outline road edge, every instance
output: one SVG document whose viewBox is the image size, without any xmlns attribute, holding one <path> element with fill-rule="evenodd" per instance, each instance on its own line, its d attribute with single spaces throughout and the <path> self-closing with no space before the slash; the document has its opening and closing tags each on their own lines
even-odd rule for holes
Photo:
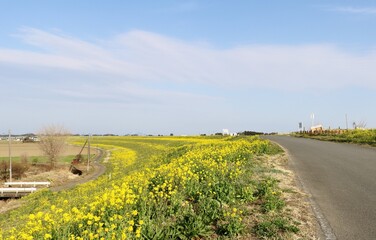
<svg viewBox="0 0 376 240">
<path fill-rule="evenodd" d="M 314 200 L 311 193 L 304 183 L 300 176 L 299 175 L 296 170 L 295 165 L 294 159 L 287 149 L 280 144 L 272 140 L 268 139 L 270 141 L 278 145 L 286 154 L 289 160 L 291 169 L 294 173 L 296 181 L 297 182 L 299 187 L 307 194 L 307 199 L 309 202 L 311 206 L 311 208 L 320 227 L 318 230 L 322 230 L 318 233 L 320 239 L 322 238 L 326 240 L 337 240 L 337 238 L 334 233 L 334 232 L 329 223 L 323 214 L 320 208 L 316 202 Z"/>
</svg>

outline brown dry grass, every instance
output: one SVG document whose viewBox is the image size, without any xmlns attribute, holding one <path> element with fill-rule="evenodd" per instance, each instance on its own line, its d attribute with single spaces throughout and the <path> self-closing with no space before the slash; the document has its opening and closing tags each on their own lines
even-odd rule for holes
<svg viewBox="0 0 376 240">
<path fill-rule="evenodd" d="M 22 181 L 27 182 L 31 182 L 48 181 L 51 183 L 50 187 L 52 188 L 60 186 L 63 187 L 68 184 L 72 184 L 72 183 L 80 181 L 89 175 L 92 175 L 94 170 L 96 169 L 92 166 L 89 172 L 86 172 L 86 166 L 82 165 L 78 166 L 84 170 L 82 176 L 75 175 L 69 171 L 69 164 L 62 164 L 56 168 L 52 170 L 47 171 L 48 165 L 47 168 L 32 166 L 30 168 L 26 173 L 26 174 L 22 179 Z M 22 199 L 11 199 L 7 200 L 0 200 L 0 214 L 19 207 L 24 203 Z M 0 181 L 0 185 L 2 185 L 2 181 Z"/>
<path fill-rule="evenodd" d="M 286 214 L 290 216 L 299 223 L 299 232 L 293 239 L 310 239 L 314 240 L 319 239 L 319 225 L 316 219 L 309 201 L 309 196 L 301 189 L 300 184 L 294 172 L 290 168 L 288 164 L 288 156 L 284 153 L 270 157 L 266 160 L 268 165 L 276 170 L 270 173 L 271 176 L 279 181 L 279 185 L 283 192 L 283 197 L 286 203 L 286 209 L 284 210 Z"/>
<path fill-rule="evenodd" d="M 0 214 L 4 213 L 11 210 L 15 209 L 23 205 L 23 203 L 22 199 L 11 199 L 7 200 L 1 200 L 0 203 Z"/>
<path fill-rule="evenodd" d="M 70 163 L 60 163 L 55 169 L 50 169 L 50 165 L 46 164 L 29 165 L 29 167 L 24 176 L 16 181 L 33 182 L 48 181 L 51 183 L 50 188 L 51 191 L 58 191 L 71 188 L 78 184 L 80 184 L 96 178 L 105 172 L 105 167 L 95 162 L 100 158 L 100 152 L 96 150 L 94 152 L 92 149 L 92 154 L 95 154 L 96 158 L 90 166 L 89 172 L 87 171 L 87 167 L 86 163 L 79 163 L 76 167 L 84 172 L 81 176 L 73 174 L 69 170 Z M 19 207 L 23 204 L 23 199 L 11 199 L 6 201 L 4 200 L 0 200 L 0 214 Z M 82 147 L 68 146 L 67 147 L 65 154 L 70 155 L 78 154 Z M 20 146 L 25 145 L 30 145 L 28 148 L 36 150 L 38 146 L 33 143 L 24 143 L 26 144 L 19 143 Z M 0 187 L 2 187 L 4 181 L 0 180 Z M 85 149 L 82 154 L 87 154 Z"/>
<path fill-rule="evenodd" d="M 24 155 L 31 156 L 43 156 L 43 154 L 40 149 L 38 143 L 28 143 L 16 142 L 12 142 L 11 145 L 11 152 L 12 156 L 20 156 Z M 73 155 L 77 155 L 80 151 L 82 147 L 78 146 L 66 145 L 61 154 L 63 156 Z M 8 142 L 4 141 L 0 141 L 0 157 L 5 157 L 9 156 L 9 153 Z M 87 154 L 87 149 L 85 148 L 82 153 L 83 154 Z"/>
<path fill-rule="evenodd" d="M 78 178 L 80 176 L 72 174 L 69 170 L 69 165 L 63 165 L 55 169 L 48 171 L 44 171 L 39 167 L 32 166 L 28 172 L 26 177 L 22 178 L 22 181 L 32 182 L 35 181 L 47 181 L 51 182 L 51 187 L 56 186 L 58 186 L 70 180 Z"/>
</svg>

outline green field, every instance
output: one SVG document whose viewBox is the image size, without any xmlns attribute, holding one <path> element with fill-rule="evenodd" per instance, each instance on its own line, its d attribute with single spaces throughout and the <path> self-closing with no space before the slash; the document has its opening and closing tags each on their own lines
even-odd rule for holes
<svg viewBox="0 0 376 240">
<path fill-rule="evenodd" d="M 45 156 L 30 156 L 32 157 L 28 157 L 27 163 L 31 164 L 42 163 L 49 163 L 48 158 Z M 70 163 L 75 157 L 75 155 L 70 155 L 66 156 L 63 156 L 59 157 L 58 162 L 61 163 Z M 12 157 L 12 162 L 21 162 L 22 157 L 18 156 L 16 157 Z M 9 157 L 0 157 L 0 162 L 4 161 L 8 162 L 9 161 Z M 86 156 L 85 158 L 87 158 Z"/>
</svg>

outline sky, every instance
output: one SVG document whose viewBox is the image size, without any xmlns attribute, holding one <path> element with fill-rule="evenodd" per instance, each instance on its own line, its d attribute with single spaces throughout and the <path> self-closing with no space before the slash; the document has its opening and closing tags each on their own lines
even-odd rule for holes
<svg viewBox="0 0 376 240">
<path fill-rule="evenodd" d="M 330 1 L 326 0 L 305 1 L 293 0 L 244 1 L 212 0 L 109 1 L 89 0 L 0 0 L 0 117 L 0 135 L 10 130 L 15 133 L 37 132 L 49 125 L 62 125 L 72 133 L 85 134 L 171 134 L 180 135 L 211 134 L 227 129 L 231 132 L 251 131 L 274 132 L 289 132 L 299 130 L 299 121 L 307 129 L 314 125 L 321 124 L 326 128 L 352 128 L 353 123 L 366 123 L 368 128 L 376 128 L 376 112 L 374 108 L 376 101 L 376 7 L 375 1 L 353 0 Z"/>
</svg>

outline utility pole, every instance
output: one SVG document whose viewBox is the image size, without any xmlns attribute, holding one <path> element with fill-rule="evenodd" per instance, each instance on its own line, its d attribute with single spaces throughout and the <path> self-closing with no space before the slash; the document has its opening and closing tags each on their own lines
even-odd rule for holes
<svg viewBox="0 0 376 240">
<path fill-rule="evenodd" d="M 303 129 L 303 122 L 299 122 L 299 131 L 302 131 Z"/>
<path fill-rule="evenodd" d="M 89 171 L 90 163 L 90 133 L 88 136 L 88 158 L 87 169 L 87 173 Z"/>
<path fill-rule="evenodd" d="M 9 130 L 8 142 L 9 154 L 9 181 L 12 182 L 12 161 L 11 146 L 11 131 Z"/>
<path fill-rule="evenodd" d="M 348 130 L 348 120 L 347 113 L 345 114 L 346 122 L 346 130 Z"/>
</svg>

